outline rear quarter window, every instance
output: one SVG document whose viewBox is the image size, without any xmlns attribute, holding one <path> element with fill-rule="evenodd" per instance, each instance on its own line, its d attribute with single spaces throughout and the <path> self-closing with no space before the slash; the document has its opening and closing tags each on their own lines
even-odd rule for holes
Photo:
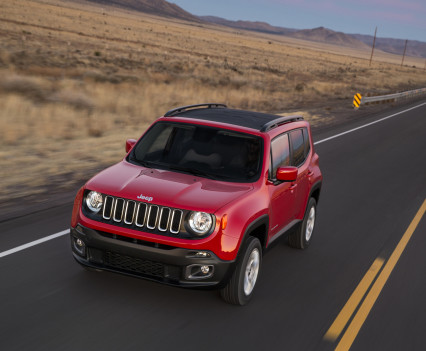
<svg viewBox="0 0 426 351">
<path fill-rule="evenodd" d="M 308 155 L 310 151 L 311 146 L 310 144 L 310 140 L 308 130 L 305 128 L 301 129 L 303 130 L 304 144 L 305 144 L 304 148 L 304 152 L 305 160 Z"/>
</svg>

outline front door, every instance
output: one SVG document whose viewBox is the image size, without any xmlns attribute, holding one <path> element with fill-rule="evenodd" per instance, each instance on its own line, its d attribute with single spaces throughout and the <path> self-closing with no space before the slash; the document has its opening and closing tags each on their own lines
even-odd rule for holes
<svg viewBox="0 0 426 351">
<path fill-rule="evenodd" d="M 269 179 L 269 193 L 271 201 L 270 208 L 270 212 L 269 216 L 270 220 L 269 240 L 287 226 L 294 218 L 295 213 L 294 208 L 295 194 L 296 184 L 291 182 L 280 182 L 276 180 L 276 173 L 278 168 L 281 167 L 290 166 L 290 150 L 289 137 L 287 133 L 280 135 L 272 140 L 271 145 L 271 158 Z"/>
</svg>

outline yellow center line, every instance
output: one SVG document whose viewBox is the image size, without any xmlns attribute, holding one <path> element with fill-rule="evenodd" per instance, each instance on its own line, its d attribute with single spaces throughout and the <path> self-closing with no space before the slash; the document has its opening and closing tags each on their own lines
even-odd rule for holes
<svg viewBox="0 0 426 351">
<path fill-rule="evenodd" d="M 426 198 L 415 216 L 386 264 L 375 282 L 343 336 L 335 350 L 338 351 L 349 350 L 353 343 L 359 331 L 364 323 L 377 299 L 404 250 L 412 236 L 426 210 Z"/>
<path fill-rule="evenodd" d="M 366 293 L 368 289 L 379 272 L 385 260 L 379 257 L 373 263 L 341 311 L 325 335 L 324 338 L 330 341 L 335 341 L 339 336 L 351 317 L 357 307 Z"/>
</svg>

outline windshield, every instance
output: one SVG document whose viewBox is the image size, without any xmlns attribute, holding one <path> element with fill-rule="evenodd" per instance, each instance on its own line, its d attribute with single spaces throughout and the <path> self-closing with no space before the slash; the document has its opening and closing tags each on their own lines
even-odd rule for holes
<svg viewBox="0 0 426 351">
<path fill-rule="evenodd" d="M 147 167 L 171 170 L 213 179 L 234 182 L 254 182 L 259 178 L 262 162 L 262 138 L 253 135 L 217 128 L 198 125 L 168 122 L 158 122 L 150 128 L 129 155 L 128 161 L 137 164 Z"/>
</svg>

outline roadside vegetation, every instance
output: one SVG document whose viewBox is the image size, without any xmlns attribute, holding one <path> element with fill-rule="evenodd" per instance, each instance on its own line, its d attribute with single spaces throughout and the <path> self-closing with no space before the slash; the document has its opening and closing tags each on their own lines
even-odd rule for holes
<svg viewBox="0 0 426 351">
<path fill-rule="evenodd" d="M 332 123 L 339 113 L 351 111 L 351 101 L 354 94 L 360 92 L 383 94 L 426 86 L 426 73 L 421 59 L 406 58 L 406 66 L 400 67 L 397 56 L 379 53 L 375 62 L 369 67 L 369 53 L 272 36 L 166 19 L 109 8 L 57 0 L 43 1 L 15 0 L 0 3 L 0 163 L 0 204 L 24 196 L 61 192 L 74 187 L 97 170 L 117 161 L 124 155 L 125 138 L 138 138 L 153 120 L 173 107 L 202 102 L 222 102 L 232 107 L 277 113 L 301 112 L 314 124 Z"/>
</svg>

